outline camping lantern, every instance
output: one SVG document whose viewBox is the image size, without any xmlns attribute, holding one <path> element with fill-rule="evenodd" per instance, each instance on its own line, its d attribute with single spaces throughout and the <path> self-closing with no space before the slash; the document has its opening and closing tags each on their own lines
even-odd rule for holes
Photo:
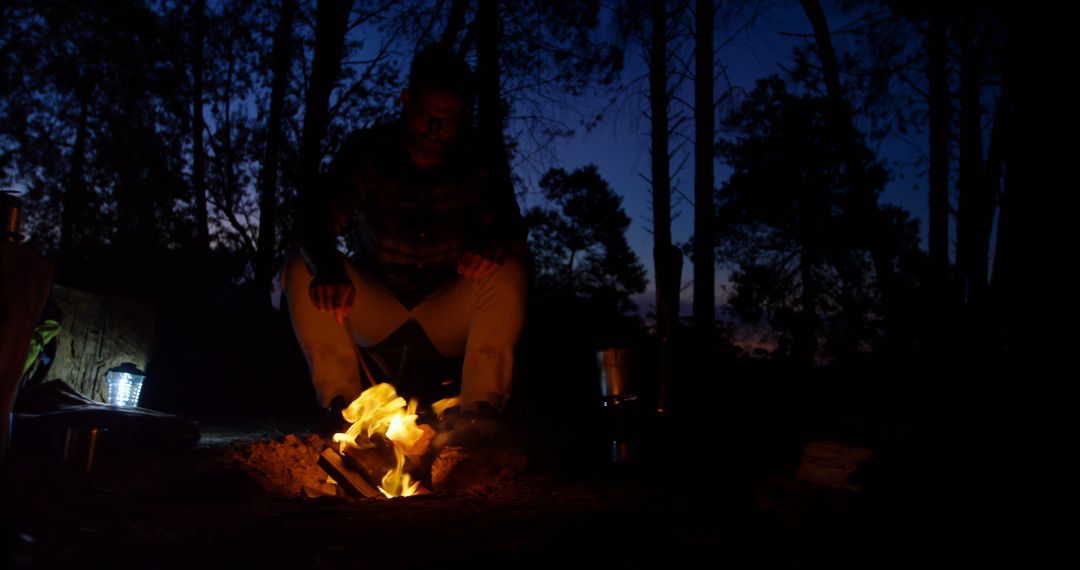
<svg viewBox="0 0 1080 570">
<path fill-rule="evenodd" d="M 109 369 L 106 375 L 108 390 L 108 404 L 123 407 L 137 407 L 144 379 L 146 374 L 132 363 L 127 362 L 117 367 Z"/>
</svg>

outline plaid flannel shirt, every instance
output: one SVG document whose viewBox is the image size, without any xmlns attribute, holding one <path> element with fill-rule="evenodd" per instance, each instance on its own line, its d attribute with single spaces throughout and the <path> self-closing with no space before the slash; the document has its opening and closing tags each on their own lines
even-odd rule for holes
<svg viewBox="0 0 1080 570">
<path fill-rule="evenodd" d="M 343 145 L 330 166 L 319 195 L 308 198 L 302 222 L 301 243 L 315 260 L 315 274 L 326 272 L 339 278 L 341 267 L 335 253 L 337 234 L 352 235 L 352 260 L 360 274 L 379 283 L 410 308 L 433 291 L 458 279 L 457 264 L 463 250 L 473 251 L 489 257 L 525 238 L 525 227 L 509 180 L 496 183 L 471 130 L 464 130 L 453 143 L 442 163 L 426 172 L 414 167 L 406 151 L 404 125 L 397 122 L 355 132 Z"/>
</svg>

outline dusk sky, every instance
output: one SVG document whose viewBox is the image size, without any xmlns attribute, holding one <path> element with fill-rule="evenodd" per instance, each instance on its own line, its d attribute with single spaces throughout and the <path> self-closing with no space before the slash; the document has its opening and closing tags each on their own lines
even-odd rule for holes
<svg viewBox="0 0 1080 570">
<path fill-rule="evenodd" d="M 636 298 L 644 314 L 654 302 L 652 260 L 650 176 L 650 125 L 643 111 L 648 108 L 647 62 L 640 46 L 631 42 L 622 79 L 629 87 L 613 109 L 606 109 L 602 123 L 589 132 L 577 124 L 579 118 L 563 110 L 565 125 L 576 129 L 575 136 L 559 140 L 536 159 L 517 167 L 517 173 L 525 180 L 523 209 L 540 204 L 536 181 L 549 167 L 561 167 L 569 171 L 594 162 L 615 191 L 624 197 L 623 206 L 632 221 L 627 239 L 648 272 L 648 289 Z M 748 92 L 757 80 L 774 73 L 785 74 L 784 68 L 792 65 L 792 48 L 808 43 L 812 30 L 803 10 L 795 0 L 762 2 L 762 12 L 754 23 L 716 53 L 717 66 L 737 90 Z M 889 165 L 893 178 L 887 185 L 881 202 L 900 205 L 920 221 L 920 236 L 925 248 L 928 210 L 924 167 L 915 166 L 921 149 L 926 147 L 925 133 L 913 133 L 904 138 L 898 136 L 887 138 L 877 150 L 879 158 Z M 693 196 L 692 124 L 686 124 L 681 134 L 672 135 L 673 240 L 678 244 L 686 243 L 693 231 Z M 838 13 L 834 4 L 828 2 L 823 5 L 838 52 L 849 49 L 845 34 L 837 33 L 852 17 Z M 568 103 L 587 113 L 600 111 L 610 95 L 599 91 L 599 96 L 583 96 Z M 687 314 L 692 293 L 692 265 L 685 257 L 682 281 L 683 314 Z M 717 306 L 725 304 L 727 271 L 719 267 L 716 298 Z M 678 95 L 689 104 L 693 104 L 693 81 L 685 81 Z M 355 57 L 362 62 L 372 50 L 377 51 L 382 42 L 368 42 Z M 728 177 L 729 169 L 718 161 L 716 165 L 716 187 Z M 717 44 L 731 35 L 731 26 L 717 28 Z M 675 42 L 691 61 L 692 41 Z M 690 112 L 684 103 L 674 101 L 670 113 Z M 257 115 L 253 100 L 244 107 L 249 116 Z M 357 34 L 380 34 L 376 27 L 357 30 Z M 216 127 L 214 115 L 206 111 L 204 121 Z M 717 97 L 726 89 L 725 82 L 717 81 Z M 717 122 L 722 118 L 727 106 L 717 109 Z M 16 179 L 12 187 L 23 191 L 23 185 Z M 509 132 L 522 128 L 510 122 Z M 610 10 L 604 10 L 604 18 L 611 20 Z M 412 54 L 400 53 L 403 60 Z M 612 29 L 609 22 L 601 27 Z M 718 128 L 717 136 L 725 136 Z"/>
<path fill-rule="evenodd" d="M 556 144 L 554 164 L 570 170 L 592 163 L 598 164 L 600 173 L 624 199 L 623 206 L 633 221 L 627 239 L 649 273 L 649 283 L 647 291 L 636 298 L 644 314 L 654 302 L 652 265 L 651 200 L 647 179 L 650 175 L 649 124 L 641 110 L 647 109 L 647 66 L 641 51 L 636 48 L 628 55 L 624 78 L 642 77 L 619 107 L 619 112 L 606 114 L 603 122 L 590 133 L 579 128 L 574 137 Z M 802 35 L 811 33 L 811 26 L 797 2 L 786 2 L 765 12 L 752 31 L 744 32 L 737 41 L 717 53 L 718 65 L 726 67 L 733 85 L 749 91 L 756 80 L 791 67 L 792 48 L 805 43 Z M 924 168 L 915 168 L 918 152 L 911 144 L 925 145 L 924 136 L 919 138 L 889 137 L 878 150 L 879 157 L 889 163 L 893 176 L 882 197 L 882 202 L 901 206 L 921 221 L 920 236 L 925 249 L 927 229 L 925 223 L 928 212 Z M 672 160 L 673 194 L 673 240 L 684 244 L 693 233 L 693 205 L 676 193 L 693 198 L 693 161 L 688 159 L 681 171 L 675 172 L 683 156 L 676 155 Z M 682 282 L 683 315 L 688 314 L 692 295 L 692 265 L 685 257 Z M 825 8 L 831 30 L 835 32 L 847 19 L 826 2 Z M 717 282 L 717 304 L 722 305 L 728 294 L 724 291 L 727 271 L 720 269 Z M 729 176 L 730 170 L 718 161 L 716 173 L 716 186 Z M 688 83 L 683 90 L 686 101 L 693 102 L 692 84 Z M 837 50 L 847 48 L 842 35 L 835 38 Z M 686 145 L 682 152 L 692 152 L 692 145 Z M 672 149 L 681 141 L 672 137 Z M 533 205 L 527 198 L 523 208 Z"/>
</svg>

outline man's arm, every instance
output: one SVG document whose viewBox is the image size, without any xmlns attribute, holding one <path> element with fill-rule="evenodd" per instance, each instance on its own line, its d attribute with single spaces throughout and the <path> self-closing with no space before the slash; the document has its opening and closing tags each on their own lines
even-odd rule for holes
<svg viewBox="0 0 1080 570">
<path fill-rule="evenodd" d="M 344 261 L 337 249 L 337 237 L 344 222 L 357 205 L 358 193 L 349 164 L 360 150 L 360 136 L 354 135 L 342 146 L 327 172 L 300 202 L 299 249 L 313 275 L 309 291 L 311 299 L 317 309 L 333 313 L 338 323 L 343 325 L 345 317 L 354 302 L 355 292 L 345 268 Z"/>
<path fill-rule="evenodd" d="M 499 268 L 508 255 L 523 255 L 526 250 L 527 229 L 519 208 L 508 173 L 500 174 L 500 169 L 496 167 L 487 168 L 481 183 L 481 202 L 474 233 L 467 242 L 466 249 L 459 263 L 458 270 L 464 277 L 482 277 L 490 274 Z"/>
</svg>

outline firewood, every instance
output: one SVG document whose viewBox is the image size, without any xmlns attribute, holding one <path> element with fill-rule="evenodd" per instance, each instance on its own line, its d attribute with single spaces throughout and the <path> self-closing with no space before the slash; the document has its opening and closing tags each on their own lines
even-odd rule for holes
<svg viewBox="0 0 1080 570">
<path fill-rule="evenodd" d="M 382 497 L 382 493 L 357 472 L 345 465 L 343 456 L 333 449 L 328 448 L 319 456 L 318 465 L 345 490 L 354 496 L 373 497 Z"/>
<path fill-rule="evenodd" d="M 362 448 L 350 446 L 346 446 L 343 453 L 343 460 L 346 466 L 358 472 L 376 487 L 380 484 L 384 475 L 396 466 L 393 444 L 377 433 L 370 441 L 375 445 Z"/>
</svg>

